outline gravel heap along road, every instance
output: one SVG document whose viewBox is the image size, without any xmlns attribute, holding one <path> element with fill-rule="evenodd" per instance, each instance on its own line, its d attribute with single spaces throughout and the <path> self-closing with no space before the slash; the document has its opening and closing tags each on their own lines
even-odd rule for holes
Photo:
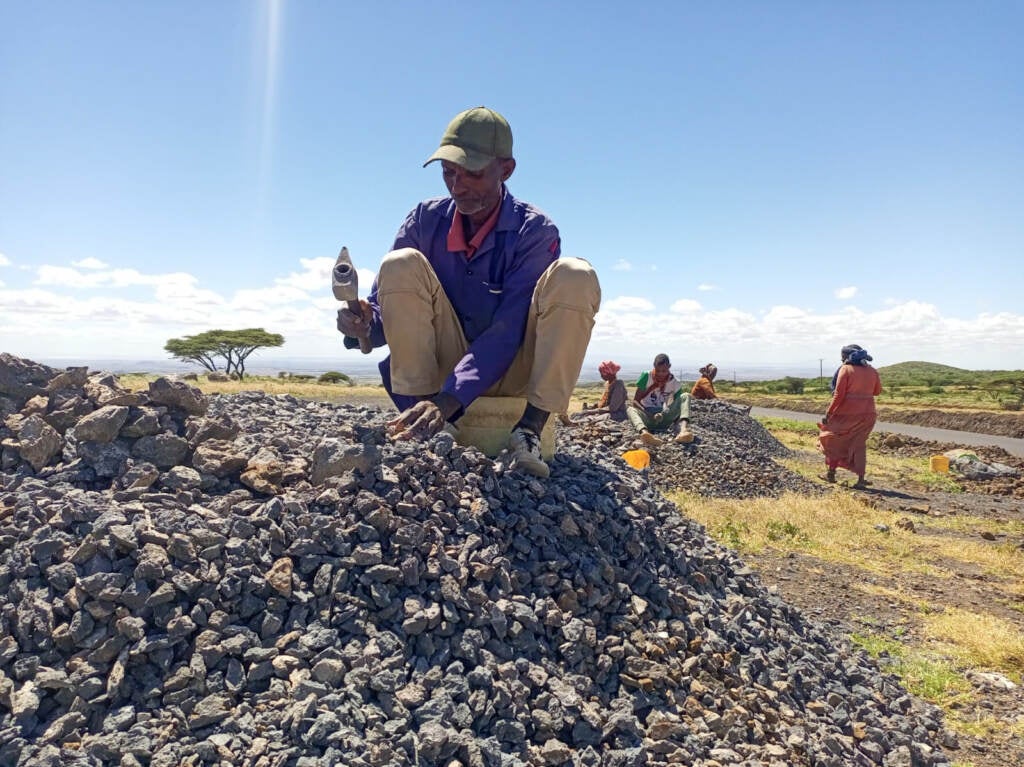
<svg viewBox="0 0 1024 767">
<path fill-rule="evenodd" d="M 0 765 L 253 765 L 443 765 L 447 767 L 534 765 L 884 765 L 894 767 L 946 765 L 938 712 L 918 706 L 893 678 L 764 589 L 754 574 L 603 446 L 576 442 L 554 460 L 551 479 L 541 483 L 440 435 L 424 444 L 389 444 L 384 437 L 385 411 L 250 393 L 209 399 L 177 382 L 157 381 L 146 395 L 124 392 L 111 377 L 52 371 L 10 357 L 0 360 L 0 394 L 5 411 L 0 499 Z M 742 460 L 772 461 L 752 420 Z"/>
<path fill-rule="evenodd" d="M 591 460 L 595 452 L 616 456 L 627 450 L 643 448 L 651 454 L 651 464 L 647 471 L 653 484 L 661 490 L 684 490 L 714 497 L 742 498 L 776 496 L 788 491 L 810 494 L 822 494 L 822 487 L 777 464 L 773 459 L 787 456 L 791 453 L 756 421 L 741 413 L 725 402 L 693 400 L 690 405 L 691 425 L 696 440 L 688 445 L 671 442 L 675 432 L 661 433 L 666 443 L 651 449 L 641 443 L 634 427 L 628 422 L 614 422 L 605 417 L 577 417 L 574 427 L 559 427 L 559 449 L 583 460 Z"/>
</svg>

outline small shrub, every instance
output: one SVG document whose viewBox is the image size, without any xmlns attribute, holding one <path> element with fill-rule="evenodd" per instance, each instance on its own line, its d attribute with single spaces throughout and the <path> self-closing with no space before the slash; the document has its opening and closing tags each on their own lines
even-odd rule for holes
<svg viewBox="0 0 1024 767">
<path fill-rule="evenodd" d="M 347 384 L 351 383 L 350 377 L 343 373 L 336 371 L 327 371 L 319 376 L 317 380 L 319 383 L 326 384 L 335 384 L 343 382 Z"/>
<path fill-rule="evenodd" d="M 730 519 L 720 526 L 717 531 L 720 542 L 728 547 L 732 549 L 739 549 L 742 544 L 742 539 L 744 534 L 749 534 L 749 527 L 743 522 L 737 523 Z"/>
<path fill-rule="evenodd" d="M 809 539 L 806 534 L 800 531 L 799 527 L 787 521 L 783 522 L 773 521 L 769 521 L 766 527 L 766 537 L 772 541 L 777 541 L 785 539 L 789 539 L 798 542 L 805 542 Z"/>
<path fill-rule="evenodd" d="M 1022 408 L 1022 404 L 1020 400 L 1004 400 L 1000 402 L 1001 408 L 1005 410 L 1012 411 L 1020 411 Z"/>
<path fill-rule="evenodd" d="M 783 379 L 783 388 L 787 393 L 794 394 L 803 394 L 805 386 L 805 379 L 788 376 Z"/>
<path fill-rule="evenodd" d="M 931 394 L 942 394 L 946 391 L 943 386 L 935 384 L 928 386 L 927 392 Z"/>
</svg>

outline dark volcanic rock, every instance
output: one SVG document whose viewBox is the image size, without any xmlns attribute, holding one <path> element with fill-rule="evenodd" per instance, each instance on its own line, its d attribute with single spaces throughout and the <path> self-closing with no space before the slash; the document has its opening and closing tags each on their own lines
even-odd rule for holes
<svg viewBox="0 0 1024 767">
<path fill-rule="evenodd" d="M 20 765 L 482 765 L 947 765 L 935 737 L 941 723 L 934 708 L 917 708 L 893 678 L 767 591 L 735 553 L 721 548 L 618 456 L 621 445 L 562 433 L 550 480 L 541 482 L 440 435 L 421 445 L 386 441 L 384 411 L 247 393 L 210 399 L 208 417 L 239 424 L 237 437 L 217 430 L 219 448 L 190 466 L 161 470 L 126 459 L 124 473 L 104 480 L 76 467 L 73 460 L 42 477 L 20 465 L 0 476 L 0 763 Z M 674 446 L 660 464 L 733 461 L 771 467 L 778 450 L 747 418 L 716 430 L 695 415 L 696 446 Z M 264 484 L 248 488 L 236 472 L 212 473 L 230 455 L 244 456 Z M 736 476 L 723 485 L 727 492 L 752 493 L 755 480 Z M 713 444 L 712 435 L 728 431 L 737 445 Z M 761 475 L 774 484 L 778 468 Z"/>
</svg>

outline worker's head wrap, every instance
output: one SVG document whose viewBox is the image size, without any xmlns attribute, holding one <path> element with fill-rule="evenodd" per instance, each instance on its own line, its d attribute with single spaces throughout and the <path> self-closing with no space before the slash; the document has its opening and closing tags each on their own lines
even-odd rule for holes
<svg viewBox="0 0 1024 767">
<path fill-rule="evenodd" d="M 613 376 L 617 374 L 621 368 L 614 361 L 608 360 L 600 363 L 598 370 L 601 376 Z"/>
<path fill-rule="evenodd" d="M 717 374 L 718 370 L 716 366 L 712 363 L 709 363 L 703 367 L 699 369 L 700 374 L 705 377 L 713 381 Z"/>
<path fill-rule="evenodd" d="M 855 344 L 851 344 L 843 347 L 841 350 L 841 358 L 844 364 L 858 365 L 862 365 L 873 360 L 872 356 L 860 346 Z"/>
</svg>

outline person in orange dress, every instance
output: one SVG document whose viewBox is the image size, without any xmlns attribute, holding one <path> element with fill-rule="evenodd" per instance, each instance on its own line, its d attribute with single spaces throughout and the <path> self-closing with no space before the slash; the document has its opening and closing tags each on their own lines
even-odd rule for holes
<svg viewBox="0 0 1024 767">
<path fill-rule="evenodd" d="M 691 390 L 691 396 L 696 399 L 706 400 L 718 398 L 714 386 L 713 381 L 717 374 L 718 370 L 714 363 L 709 363 L 703 367 L 699 371 L 701 377 L 697 380 Z"/>
<path fill-rule="evenodd" d="M 695 383 L 691 390 L 691 396 L 695 399 L 706 400 L 717 399 L 724 403 L 718 396 L 715 390 L 713 382 L 717 375 L 718 369 L 713 363 L 710 363 L 699 369 L 700 377 Z M 733 411 L 746 415 L 750 413 L 750 406 L 737 405 L 730 403 L 726 403 Z"/>
<path fill-rule="evenodd" d="M 825 457 L 827 471 L 824 479 L 829 482 L 835 482 L 837 468 L 844 468 L 856 474 L 858 479 L 854 487 L 863 487 L 870 483 L 865 480 L 866 460 L 866 442 L 876 422 L 875 398 L 882 390 L 878 371 L 868 363 L 873 359 L 866 350 L 855 344 L 842 347 L 841 354 L 842 364 L 837 373 L 833 395 L 825 416 L 819 424 L 819 445 Z"/>
</svg>

